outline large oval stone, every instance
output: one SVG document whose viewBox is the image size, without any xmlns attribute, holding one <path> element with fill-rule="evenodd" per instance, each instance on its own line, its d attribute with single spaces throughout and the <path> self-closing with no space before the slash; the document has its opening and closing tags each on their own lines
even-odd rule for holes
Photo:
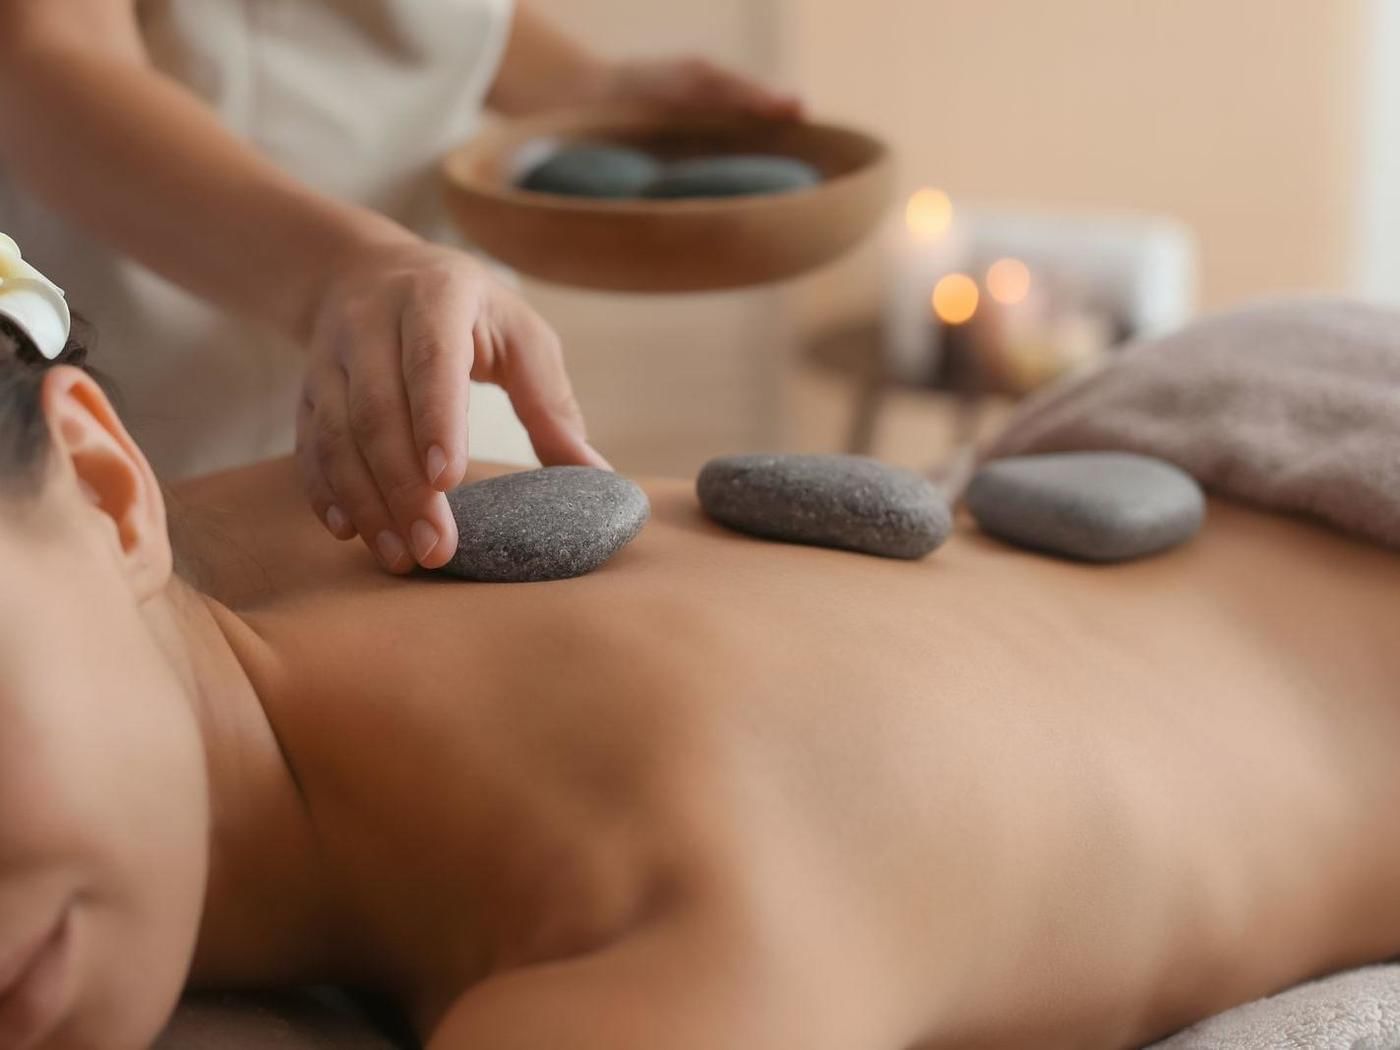
<svg viewBox="0 0 1400 1050">
<path fill-rule="evenodd" d="M 946 541 L 953 523 L 947 502 L 935 486 L 911 471 L 890 467 L 866 458 L 838 455 L 785 455 L 753 454 L 718 458 L 706 464 L 699 476 L 696 493 L 705 512 L 716 521 L 742 532 L 769 539 L 857 551 L 894 558 L 913 559 L 925 556 Z"/>
<path fill-rule="evenodd" d="M 976 473 L 965 494 L 965 504 L 984 532 L 1021 547 L 1091 562 L 1118 562 L 1153 554 L 1188 541 L 1201 529 L 1206 512 L 1202 489 L 1190 475 L 1167 462 L 1134 454 L 1087 452 L 1034 455 L 1003 459 L 986 464 Z"/>
<path fill-rule="evenodd" d="M 644 190 L 647 197 L 664 199 L 729 197 L 790 192 L 815 186 L 822 181 L 821 174 L 812 166 L 793 158 L 761 155 L 738 155 L 704 158 L 667 165 L 658 179 Z"/>
<path fill-rule="evenodd" d="M 599 198 L 638 198 L 661 174 L 661 165 L 654 158 L 638 150 L 623 147 L 600 145 L 581 145 L 561 149 L 530 170 L 517 184 L 522 188 L 535 192 Z"/>
<path fill-rule="evenodd" d="M 506 475 L 464 486 L 447 494 L 459 532 L 458 552 L 441 571 L 470 580 L 489 582 L 536 582 L 577 577 L 596 570 L 634 539 L 650 516 L 650 504 L 644 492 L 635 483 L 612 472 L 586 467 L 552 467 Z"/>
</svg>

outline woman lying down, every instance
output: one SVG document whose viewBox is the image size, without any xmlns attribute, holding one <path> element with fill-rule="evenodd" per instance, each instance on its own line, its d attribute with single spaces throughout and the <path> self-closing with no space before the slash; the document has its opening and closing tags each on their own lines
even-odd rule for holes
<svg viewBox="0 0 1400 1050">
<path fill-rule="evenodd" d="M 98 386 L 77 366 L 46 362 L 8 340 L 0 345 L 0 1043 L 4 1050 L 118 1050 L 149 1045 L 185 988 L 341 984 L 389 997 L 432 1050 L 869 1050 L 1137 1047 L 1199 1018 L 1318 974 L 1400 952 L 1400 713 L 1395 611 L 1400 559 L 1310 524 L 1218 502 L 1200 539 L 1182 550 L 1133 565 L 1098 570 L 1012 552 L 963 528 L 937 557 L 918 564 L 748 540 L 705 522 L 685 482 L 649 483 L 655 518 L 635 544 L 599 573 L 571 582 L 514 587 L 389 578 L 359 546 L 336 544 L 305 511 L 289 464 L 275 461 L 183 489 L 174 550 L 160 486 Z"/>
</svg>

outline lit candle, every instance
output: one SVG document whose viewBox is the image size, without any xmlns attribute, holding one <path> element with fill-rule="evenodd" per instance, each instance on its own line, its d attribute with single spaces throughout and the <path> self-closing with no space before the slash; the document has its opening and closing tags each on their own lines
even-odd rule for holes
<svg viewBox="0 0 1400 1050">
<path fill-rule="evenodd" d="M 886 328 L 890 366 L 900 377 L 922 379 L 936 368 L 941 346 L 938 327 L 932 323 L 930 300 L 940 281 L 960 266 L 965 250 L 966 238 L 952 202 L 946 192 L 927 187 L 915 193 L 907 203 L 898 248 L 893 254 L 894 271 L 891 277 L 886 308 Z"/>
<path fill-rule="evenodd" d="M 990 296 L 998 303 L 1007 307 L 1013 307 L 1026 301 L 1030 294 L 1033 282 L 1031 272 L 1025 263 L 1016 258 L 1002 258 L 993 263 L 988 269 L 986 277 L 986 285 Z"/>
<path fill-rule="evenodd" d="M 945 325 L 959 326 L 969 323 L 976 314 L 981 301 L 981 292 L 975 280 L 963 273 L 950 273 L 938 280 L 933 289 L 931 300 L 935 316 Z"/>
<path fill-rule="evenodd" d="M 996 260 L 986 269 L 985 280 L 989 301 L 986 319 L 988 353 L 1002 382 L 1016 389 L 1029 389 L 1035 385 L 1037 377 L 1043 369 L 1050 332 L 1049 302 L 1042 282 L 1036 280 L 1029 267 L 1020 259 L 1008 257 Z"/>
<path fill-rule="evenodd" d="M 1054 380 L 1066 372 L 1095 361 L 1111 344 L 1112 332 L 1108 317 L 1079 301 L 1063 289 L 1051 288 L 1051 282 L 1034 275 L 1021 260 L 1007 258 L 996 261 L 987 269 L 986 284 L 991 303 L 987 311 L 989 324 L 993 328 L 1004 375 L 1012 389 L 1027 392 Z"/>
</svg>

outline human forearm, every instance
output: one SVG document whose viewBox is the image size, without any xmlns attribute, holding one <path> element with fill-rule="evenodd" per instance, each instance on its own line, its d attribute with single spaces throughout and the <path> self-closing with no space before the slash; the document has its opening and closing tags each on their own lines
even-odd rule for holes
<svg viewBox="0 0 1400 1050">
<path fill-rule="evenodd" d="M 747 114 L 762 118 L 783 120 L 801 117 L 802 105 L 796 97 L 771 89 L 756 80 L 699 57 L 668 58 L 613 61 L 603 59 L 565 33 L 521 0 L 501 68 L 488 97 L 489 104 L 509 116 L 519 116 L 560 108 L 613 104 Z"/>
<path fill-rule="evenodd" d="M 306 340 L 320 289 L 328 282 L 328 272 L 360 246 L 410 236 L 385 218 L 317 195 L 280 171 L 226 131 L 197 100 L 145 64 L 138 38 L 99 45 L 62 25 L 38 25 L 0 45 L 0 162 L 47 205 L 178 283 L 220 305 Z"/>
<path fill-rule="evenodd" d="M 585 105 L 607 94 L 611 70 L 609 63 L 569 36 L 525 1 L 521 0 L 517 7 L 506 52 L 487 100 L 490 106 L 507 115 L 514 116 L 572 105 Z"/>
</svg>

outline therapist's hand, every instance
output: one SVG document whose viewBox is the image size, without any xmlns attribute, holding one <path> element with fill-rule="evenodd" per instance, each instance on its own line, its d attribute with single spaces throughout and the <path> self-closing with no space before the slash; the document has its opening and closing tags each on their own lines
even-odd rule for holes
<svg viewBox="0 0 1400 1050">
<path fill-rule="evenodd" d="M 603 101 L 716 112 L 735 112 L 772 120 L 795 120 L 803 117 L 803 105 L 799 97 L 770 88 L 758 80 L 729 70 L 705 58 L 687 57 L 674 59 L 624 61 L 611 65 L 603 82 L 602 95 Z"/>
<path fill-rule="evenodd" d="M 621 104 L 745 114 L 772 120 L 801 119 L 803 107 L 799 99 L 700 57 L 611 61 L 599 55 L 538 10 L 532 0 L 517 0 L 509 41 L 497 75 L 488 92 L 488 104 L 509 116 L 524 116 L 558 109 L 603 104 Z"/>
<path fill-rule="evenodd" d="M 587 442 L 583 419 L 566 372 L 558 336 L 526 303 L 469 256 L 406 237 L 399 243 L 379 246 L 343 263 L 320 301 L 312 322 L 306 383 L 298 414 L 297 458 L 308 497 L 321 520 L 337 539 L 361 537 L 387 571 L 442 567 L 454 553 L 458 534 L 443 493 L 461 483 L 468 463 L 468 377 L 504 387 L 543 464 L 608 465 Z"/>
</svg>

